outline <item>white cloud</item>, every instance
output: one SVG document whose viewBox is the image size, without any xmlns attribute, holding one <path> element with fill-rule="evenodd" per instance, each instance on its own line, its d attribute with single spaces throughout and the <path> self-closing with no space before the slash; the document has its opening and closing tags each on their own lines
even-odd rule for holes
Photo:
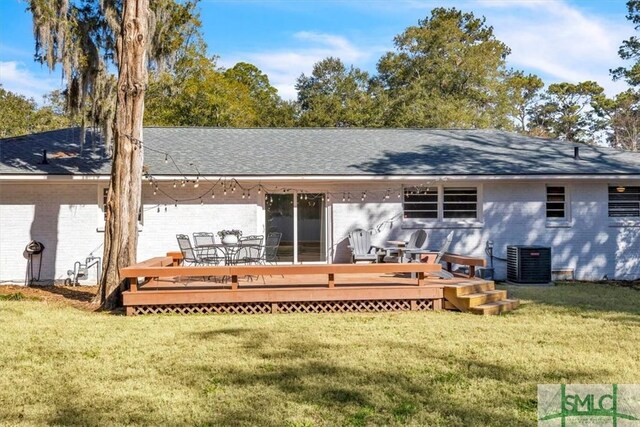
<svg viewBox="0 0 640 427">
<path fill-rule="evenodd" d="M 548 84 L 559 81 L 577 82 L 587 80 L 594 80 L 604 87 L 608 94 L 612 95 L 625 89 L 624 82 L 613 82 L 608 70 L 622 64 L 617 54 L 618 47 L 624 39 L 628 38 L 632 29 L 615 21 L 587 14 L 563 1 L 530 1 L 520 2 L 493 0 L 486 0 L 481 3 L 489 24 L 494 26 L 494 31 L 497 37 L 511 48 L 512 52 L 508 59 L 509 64 L 513 67 L 540 74 Z"/>
<path fill-rule="evenodd" d="M 37 74 L 27 69 L 23 63 L 15 61 L 0 61 L 0 83 L 6 90 L 23 95 L 29 98 L 34 98 L 39 104 L 43 101 L 42 97 L 53 90 L 62 88 L 61 79 L 54 78 L 51 74 L 46 71 Z"/>
<path fill-rule="evenodd" d="M 324 33 L 302 31 L 294 34 L 293 38 L 300 46 L 287 49 L 280 49 L 272 51 L 249 52 L 239 53 L 231 57 L 221 59 L 220 64 L 225 67 L 232 67 L 236 62 L 244 61 L 252 63 L 268 75 L 272 85 L 277 88 L 280 96 L 284 99 L 295 99 L 297 95 L 295 88 L 295 81 L 302 73 L 309 74 L 315 63 L 329 56 L 340 58 L 347 66 L 354 65 L 368 60 L 378 49 L 374 48 L 364 49 L 357 47 L 345 37 Z"/>
</svg>

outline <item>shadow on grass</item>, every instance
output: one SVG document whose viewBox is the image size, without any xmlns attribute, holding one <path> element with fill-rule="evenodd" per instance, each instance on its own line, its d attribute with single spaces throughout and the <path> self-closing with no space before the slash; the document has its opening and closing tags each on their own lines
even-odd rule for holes
<svg viewBox="0 0 640 427">
<path fill-rule="evenodd" d="M 616 284 L 580 282 L 560 282 L 554 286 L 524 286 L 500 284 L 498 288 L 507 290 L 511 297 L 543 305 L 570 310 L 578 310 L 586 314 L 593 314 L 602 313 L 640 315 L 640 292 L 634 286 L 620 286 Z M 633 316 L 622 316 L 626 318 L 633 319 Z"/>
<path fill-rule="evenodd" d="M 531 423 L 536 409 L 535 397 L 526 400 L 522 395 L 535 396 L 535 384 L 568 381 L 591 382 L 606 372 L 556 368 L 551 371 L 533 374 L 513 367 L 470 360 L 447 353 L 430 351 L 428 360 L 432 369 L 426 369 L 419 363 L 412 366 L 394 365 L 386 369 L 384 365 L 370 366 L 347 366 L 338 360 L 322 360 L 325 348 L 336 352 L 336 347 L 307 337 L 303 340 L 292 338 L 275 349 L 264 332 L 241 329 L 220 329 L 198 334 L 203 339 L 228 334 L 240 339 L 238 347 L 245 351 L 237 357 L 258 356 L 262 359 L 257 367 L 238 363 L 215 368 L 209 365 L 194 365 L 201 381 L 211 381 L 220 389 L 258 391 L 237 401 L 234 407 L 217 408 L 216 414 L 207 419 L 206 425 L 274 425 L 274 411 L 294 404 L 300 407 L 320 408 L 317 413 L 331 415 L 322 421 L 329 425 L 380 425 L 412 423 L 412 417 L 419 412 L 434 424 L 449 425 L 526 425 Z M 465 394 L 475 383 L 481 384 L 495 381 L 495 387 L 505 389 L 495 394 L 490 404 L 482 404 Z M 425 349 L 416 342 L 399 346 L 394 344 L 388 347 L 394 351 L 419 361 L 415 356 L 424 354 Z M 180 382 L 194 386 L 192 372 Z M 524 388 L 526 393 L 513 393 Z M 521 418 L 513 418 L 519 412 Z"/>
</svg>

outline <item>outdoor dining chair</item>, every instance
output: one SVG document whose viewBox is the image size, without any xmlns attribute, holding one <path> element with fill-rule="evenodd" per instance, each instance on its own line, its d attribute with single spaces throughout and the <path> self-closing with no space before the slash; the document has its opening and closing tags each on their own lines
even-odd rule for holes
<svg viewBox="0 0 640 427">
<path fill-rule="evenodd" d="M 196 251 L 193 247 L 189 238 L 189 236 L 182 234 L 177 234 L 176 236 L 179 247 L 182 254 L 183 260 L 184 263 L 191 264 L 196 266 L 205 265 L 216 265 L 219 261 L 219 260 L 200 255 Z"/>
<path fill-rule="evenodd" d="M 210 232 L 194 232 L 193 235 L 193 240 L 196 253 L 199 256 L 210 260 L 216 264 L 218 264 L 224 260 L 224 255 L 215 246 L 215 240 L 214 233 Z"/>
<path fill-rule="evenodd" d="M 273 264 L 277 263 L 278 259 L 278 252 L 280 241 L 281 241 L 282 233 L 278 232 L 270 232 L 267 236 L 261 258 L 261 263 L 264 264 L 268 263 Z"/>
<path fill-rule="evenodd" d="M 263 249 L 262 245 L 263 241 L 263 236 L 257 235 L 255 236 L 246 236 L 240 240 L 240 246 L 234 257 L 234 264 L 255 264 L 260 263 Z"/>
</svg>

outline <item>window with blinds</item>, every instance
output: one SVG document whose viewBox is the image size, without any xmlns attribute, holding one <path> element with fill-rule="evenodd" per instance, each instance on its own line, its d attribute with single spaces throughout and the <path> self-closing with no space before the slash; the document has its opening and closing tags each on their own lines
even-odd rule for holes
<svg viewBox="0 0 640 427">
<path fill-rule="evenodd" d="M 612 218 L 636 217 L 640 217 L 640 186 L 625 187 L 623 186 L 609 186 L 608 191 L 608 216 Z"/>
<path fill-rule="evenodd" d="M 563 186 L 546 186 L 546 218 L 551 219 L 563 219 L 567 218 L 566 193 L 566 188 Z"/>
<path fill-rule="evenodd" d="M 477 203 L 478 201 L 477 188 L 473 187 L 445 187 L 443 190 L 443 218 L 456 218 L 473 219 L 477 218 Z"/>
<path fill-rule="evenodd" d="M 408 187 L 404 189 L 403 210 L 405 219 L 431 219 L 435 220 L 444 219 L 478 219 L 478 189 L 475 187 L 438 187 L 424 188 Z"/>
<path fill-rule="evenodd" d="M 404 218 L 438 219 L 438 187 L 433 188 L 404 188 L 404 201 L 403 203 Z"/>
</svg>

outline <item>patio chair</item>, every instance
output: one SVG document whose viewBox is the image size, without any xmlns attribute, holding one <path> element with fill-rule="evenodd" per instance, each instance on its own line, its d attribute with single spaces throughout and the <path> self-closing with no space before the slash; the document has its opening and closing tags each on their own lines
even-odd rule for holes
<svg viewBox="0 0 640 427">
<path fill-rule="evenodd" d="M 447 236 L 442 246 L 437 252 L 433 250 L 423 249 L 419 249 L 407 251 L 407 255 L 413 259 L 413 261 L 418 261 L 417 256 L 424 255 L 429 255 L 427 262 L 431 264 L 439 264 L 441 261 L 443 256 L 448 250 L 452 242 L 454 232 L 452 230 Z M 429 276 L 435 276 L 446 279 L 454 278 L 453 274 L 445 270 L 435 273 L 428 273 Z"/>
<path fill-rule="evenodd" d="M 357 263 L 358 261 L 377 262 L 378 260 L 378 247 L 371 245 L 371 233 L 372 232 L 360 229 L 356 229 L 348 235 L 349 245 L 348 246 L 352 253 L 352 263 Z"/>
<path fill-rule="evenodd" d="M 420 250 L 426 244 L 427 238 L 427 233 L 423 230 L 417 230 L 411 234 L 410 238 L 405 247 L 401 248 L 394 247 L 392 248 L 385 248 L 386 254 L 383 260 L 385 263 L 402 262 L 412 262 L 412 257 L 410 254 L 412 250 Z"/>
<path fill-rule="evenodd" d="M 224 255 L 216 247 L 212 246 L 215 245 L 215 240 L 214 233 L 210 232 L 197 232 L 193 234 L 193 241 L 196 253 L 198 255 L 203 258 L 210 260 L 218 264 L 225 259 Z"/>
<path fill-rule="evenodd" d="M 208 258 L 199 254 L 193 247 L 190 240 L 188 236 L 183 234 L 177 234 L 176 236 L 180 250 L 182 254 L 184 263 L 191 264 L 196 266 L 207 265 L 215 265 L 220 261 L 213 258 Z"/>
<path fill-rule="evenodd" d="M 277 263 L 278 259 L 278 252 L 280 241 L 281 241 L 282 233 L 278 232 L 270 232 L 267 236 L 263 252 L 262 253 L 261 263 L 266 264 L 266 263 L 273 264 Z"/>
<path fill-rule="evenodd" d="M 261 262 L 263 249 L 262 247 L 263 236 L 247 236 L 240 240 L 241 245 L 235 255 L 234 260 L 234 264 L 256 264 Z"/>
</svg>

